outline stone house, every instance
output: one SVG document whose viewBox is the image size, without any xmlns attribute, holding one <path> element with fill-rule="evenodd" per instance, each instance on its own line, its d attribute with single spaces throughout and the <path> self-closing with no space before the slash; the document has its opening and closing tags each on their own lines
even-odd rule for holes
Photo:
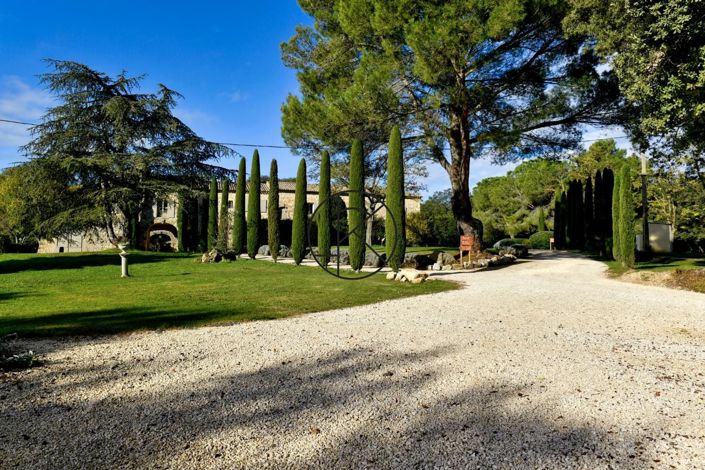
<svg viewBox="0 0 705 470">
<path fill-rule="evenodd" d="M 178 202 L 176 194 L 167 197 L 155 199 L 142 210 L 138 226 L 138 248 L 146 250 L 159 250 L 174 251 L 177 246 L 177 216 Z M 39 245 L 38 253 L 86 252 L 97 251 L 114 248 L 99 228 L 85 232 L 51 240 L 42 240 Z M 279 181 L 279 201 L 282 220 L 292 220 L 295 198 L 295 181 Z M 307 185 L 307 212 L 312 215 L 318 204 L 318 185 Z M 262 183 L 260 201 L 261 218 L 265 220 L 268 216 L 267 206 L 268 202 L 269 183 Z M 421 196 L 408 195 L 405 202 L 406 213 L 420 212 Z M 232 220 L 234 208 L 236 184 L 231 182 L 227 205 Z M 223 192 L 219 182 L 218 195 L 218 208 L 220 208 Z M 376 213 L 375 217 L 384 218 L 386 214 L 383 208 Z M 340 198 L 348 205 L 348 195 L 344 195 Z M 246 209 L 250 191 L 245 194 L 245 203 Z M 337 192 L 333 187 L 332 192 Z"/>
</svg>

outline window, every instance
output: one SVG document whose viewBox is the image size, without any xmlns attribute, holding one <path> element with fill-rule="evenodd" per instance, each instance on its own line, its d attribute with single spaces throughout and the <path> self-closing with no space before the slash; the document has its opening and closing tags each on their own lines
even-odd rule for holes
<svg viewBox="0 0 705 470">
<path fill-rule="evenodd" d="M 228 200 L 227 204 L 227 208 L 229 209 L 233 209 L 234 205 L 233 201 L 229 200 Z"/>
<path fill-rule="evenodd" d="M 159 199 L 161 200 L 157 200 L 156 209 L 156 217 L 159 217 L 166 216 L 169 209 L 169 203 L 168 201 L 164 199 Z"/>
<path fill-rule="evenodd" d="M 306 211 L 308 215 L 312 215 L 314 211 L 314 204 L 312 203 L 306 203 Z"/>
</svg>

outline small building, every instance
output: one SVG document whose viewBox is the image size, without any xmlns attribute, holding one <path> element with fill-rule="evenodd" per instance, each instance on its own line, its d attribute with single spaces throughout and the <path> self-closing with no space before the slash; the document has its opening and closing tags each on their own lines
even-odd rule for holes
<svg viewBox="0 0 705 470">
<path fill-rule="evenodd" d="M 142 210 L 139 218 L 137 239 L 140 249 L 156 251 L 176 251 L 178 237 L 177 222 L 178 199 L 175 193 L 166 197 L 156 198 Z M 40 240 L 38 253 L 84 252 L 97 251 L 114 248 L 103 231 L 96 228 L 88 231 L 51 240 Z M 279 202 L 282 220 L 292 220 L 295 197 L 295 181 L 279 181 Z M 307 185 L 307 214 L 313 214 L 318 204 L 318 185 Z M 268 204 L 269 182 L 261 184 L 260 207 L 262 220 L 268 218 Z M 411 195 L 406 197 L 405 208 L 407 214 L 420 211 L 421 196 Z M 236 184 L 231 182 L 227 204 L 229 216 L 233 218 Z M 219 182 L 218 193 L 218 208 L 220 208 L 223 192 Z M 386 214 L 383 208 L 375 213 L 375 218 L 384 218 Z M 245 196 L 245 206 L 247 211 L 249 195 L 249 190 Z M 345 195 L 340 198 L 348 206 L 348 197 Z"/>
</svg>

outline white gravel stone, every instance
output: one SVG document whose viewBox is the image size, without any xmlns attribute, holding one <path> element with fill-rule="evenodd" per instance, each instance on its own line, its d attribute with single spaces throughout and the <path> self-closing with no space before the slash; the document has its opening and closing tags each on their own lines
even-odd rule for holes
<svg viewBox="0 0 705 470">
<path fill-rule="evenodd" d="M 703 468 L 705 453 L 705 295 L 607 280 L 601 263 L 562 254 L 543 254 L 530 261 L 497 270 L 442 276 L 465 284 L 461 290 L 273 321 L 96 338 L 30 341 L 28 347 L 42 355 L 42 366 L 0 378 L 0 467 L 5 468 L 462 468 Z"/>
</svg>

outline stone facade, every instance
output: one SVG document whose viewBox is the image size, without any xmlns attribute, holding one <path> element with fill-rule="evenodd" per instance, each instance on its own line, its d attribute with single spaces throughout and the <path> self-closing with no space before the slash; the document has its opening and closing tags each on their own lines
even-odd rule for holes
<svg viewBox="0 0 705 470">
<path fill-rule="evenodd" d="M 141 214 L 138 227 L 141 249 L 152 250 L 169 249 L 176 249 L 177 243 L 177 199 L 176 194 L 168 197 L 155 200 L 144 208 Z M 115 247 L 108 242 L 107 236 L 101 229 L 95 229 L 82 234 L 77 234 L 53 240 L 41 240 L 38 253 L 80 252 L 101 251 Z M 279 191 L 279 203 L 282 213 L 282 219 L 292 219 L 295 197 L 295 182 L 281 181 Z M 307 189 L 307 208 L 309 215 L 314 212 L 318 204 L 318 185 L 309 185 Z M 405 207 L 407 213 L 420 212 L 421 196 L 406 196 Z M 261 187 L 261 218 L 265 219 L 269 216 L 267 211 L 269 183 L 263 183 Z M 228 197 L 229 217 L 233 218 L 236 185 L 232 182 Z M 384 218 L 386 214 L 383 208 L 375 213 L 375 218 Z M 220 206 L 223 194 L 222 187 L 218 189 L 218 209 Z M 340 197 L 347 207 L 348 199 L 346 194 Z M 247 206 L 249 191 L 245 196 Z"/>
</svg>

